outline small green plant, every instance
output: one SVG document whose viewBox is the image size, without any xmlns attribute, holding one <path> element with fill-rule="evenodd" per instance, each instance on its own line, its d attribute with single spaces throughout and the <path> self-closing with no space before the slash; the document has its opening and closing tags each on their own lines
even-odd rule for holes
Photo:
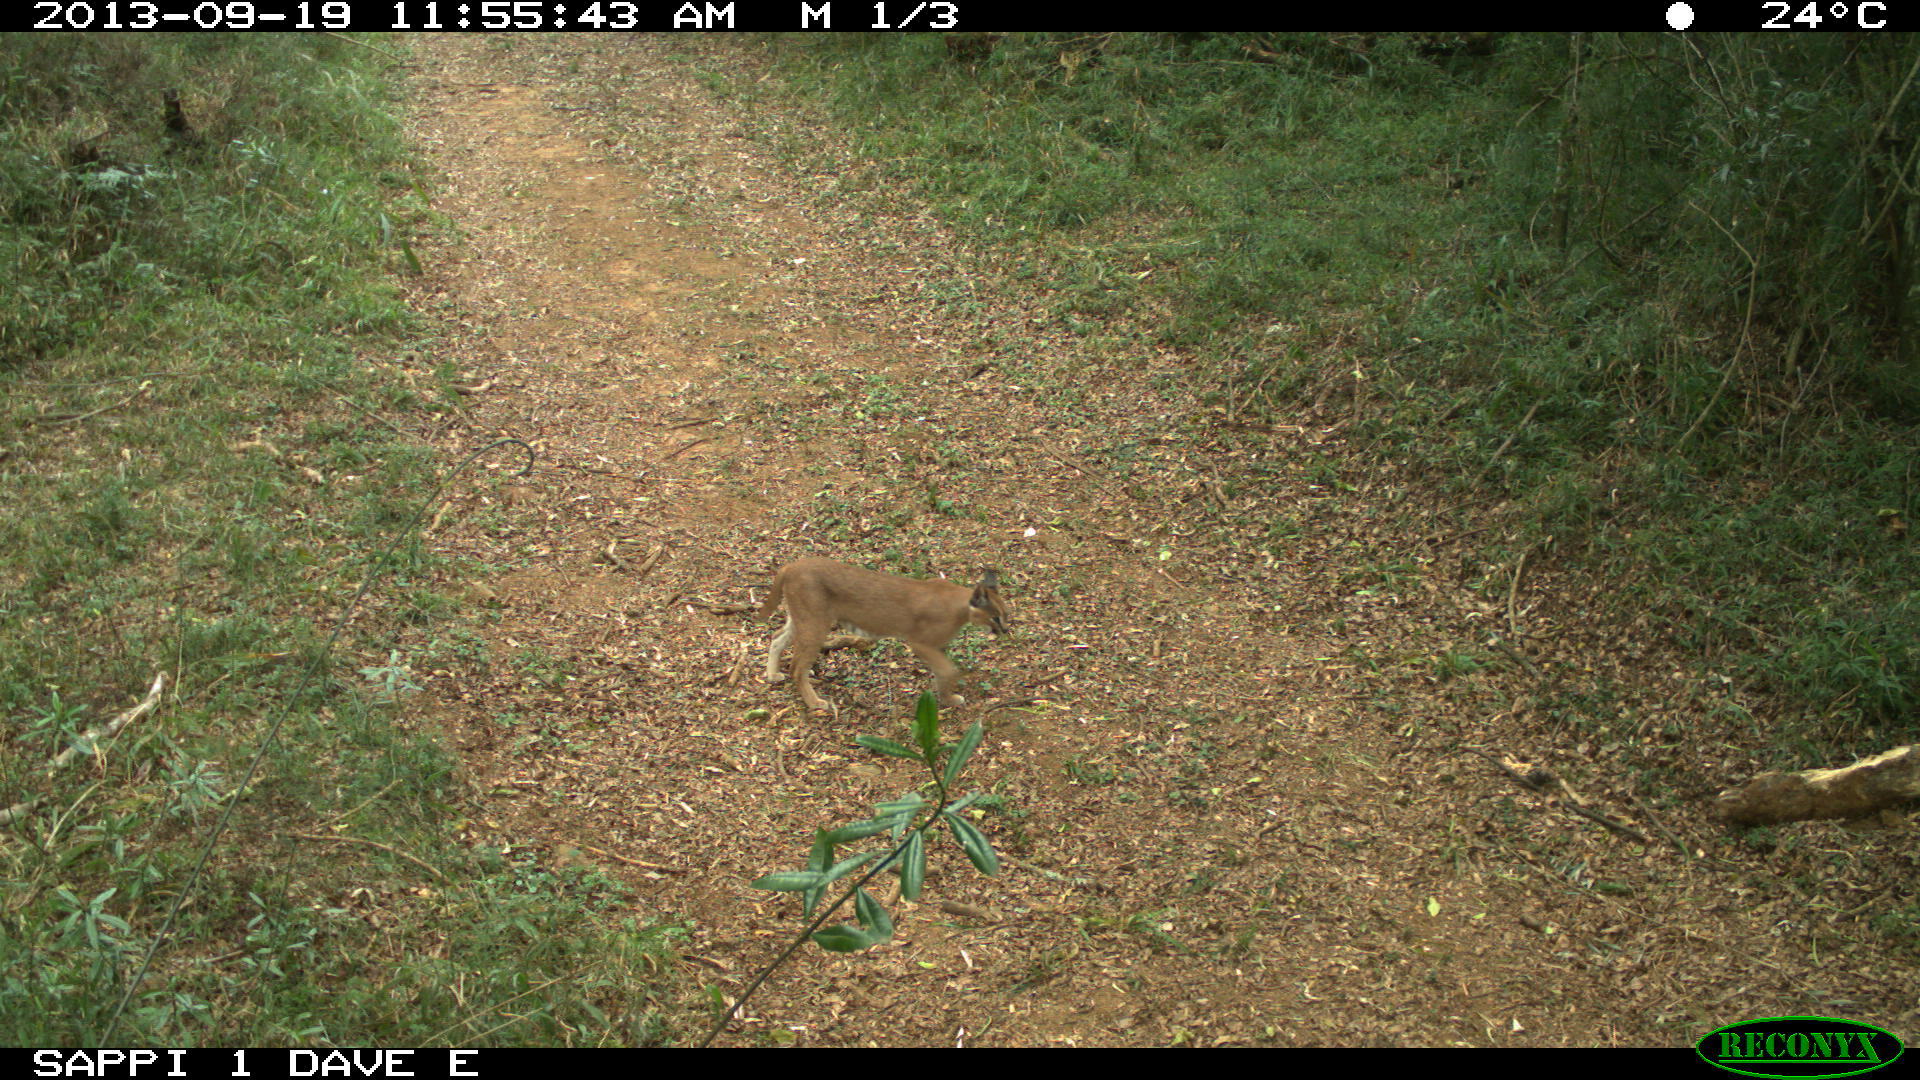
<svg viewBox="0 0 1920 1080">
<path fill-rule="evenodd" d="M 557 689 L 565 685 L 574 675 L 574 665 L 569 661 L 556 657 L 537 647 L 529 646 L 522 648 L 512 659 L 526 683 L 535 684 L 547 690 Z"/>
<path fill-rule="evenodd" d="M 929 804 L 918 791 L 877 806 L 875 817 L 830 831 L 818 831 L 806 870 L 770 874 L 752 883 L 760 889 L 802 892 L 805 912 L 810 915 L 829 885 L 883 854 L 878 849 L 835 862 L 836 846 L 889 832 L 897 846 L 867 877 L 891 867 L 902 875 L 902 898 L 917 899 L 926 873 L 925 833 L 936 823 L 944 823 L 970 861 L 984 874 L 997 874 L 999 860 L 984 835 L 960 813 L 983 796 L 978 792 L 950 802 L 950 792 L 985 733 L 978 721 L 956 743 L 939 742 L 937 702 L 931 693 L 921 694 L 912 730 L 918 749 L 874 736 L 859 736 L 855 742 L 878 753 L 923 762 L 938 793 L 931 813 L 914 823 Z M 856 910 L 861 929 L 843 925 L 812 934 L 813 941 L 829 951 L 850 952 L 886 941 L 891 937 L 891 920 L 870 894 L 855 886 Z"/>
<path fill-rule="evenodd" d="M 814 495 L 816 508 L 809 516 L 811 523 L 835 539 L 846 539 L 850 534 L 850 528 L 859 515 L 857 506 L 827 489 Z"/>
<path fill-rule="evenodd" d="M 1065 767 L 1068 774 L 1077 783 L 1095 786 L 1104 786 L 1112 784 L 1118 779 L 1118 773 L 1113 769 L 1087 763 L 1082 755 L 1075 755 L 1067 760 Z"/>
<path fill-rule="evenodd" d="M 1910 903 L 1874 916 L 1871 922 L 1872 927 L 1900 948 L 1910 953 L 1920 954 L 1920 904 Z"/>
<path fill-rule="evenodd" d="M 388 663 L 383 666 L 368 666 L 360 669 L 361 676 L 377 688 L 375 700 L 382 704 L 396 703 L 404 692 L 420 691 L 421 687 L 413 681 L 410 666 L 400 659 L 398 650 L 389 650 Z"/>
<path fill-rule="evenodd" d="M 215 764 L 202 760 L 189 761 L 183 757 L 176 757 L 167 762 L 168 777 L 166 781 L 169 793 L 167 811 L 170 816 L 188 818 L 198 823 L 201 810 L 211 808 L 225 795 L 223 771 Z"/>
<path fill-rule="evenodd" d="M 81 731 L 80 718 L 87 708 L 86 704 L 75 704 L 64 701 L 56 689 L 51 694 L 48 704 L 35 710 L 38 714 L 31 722 L 32 730 L 37 734 L 51 734 L 59 744 L 54 748 L 56 752 L 70 745 L 77 745 Z"/>
<path fill-rule="evenodd" d="M 1172 934 L 1173 926 L 1171 909 L 1139 913 L 1128 918 L 1125 923 L 1125 930 L 1144 939 L 1154 948 L 1170 953 L 1187 954 L 1190 950 Z"/>
<path fill-rule="evenodd" d="M 770 873 L 751 883 L 754 888 L 802 894 L 803 915 L 813 919 L 792 944 L 761 973 L 713 1028 L 702 1045 L 707 1045 L 771 972 L 808 940 L 830 952 L 851 953 L 891 939 L 893 918 L 864 885 L 880 872 L 892 869 L 901 876 L 901 898 L 915 901 L 921 894 L 927 870 L 927 832 L 943 823 L 966 857 L 982 874 L 995 875 L 1000 859 L 983 833 L 963 813 L 987 794 L 979 791 L 954 800 L 952 791 L 984 736 L 984 726 L 977 721 L 954 743 L 941 743 L 937 703 L 932 693 L 921 694 L 911 726 L 915 747 L 874 736 L 858 736 L 854 742 L 876 753 L 920 762 L 927 768 L 935 796 L 931 803 L 917 790 L 876 806 L 874 817 L 835 828 L 817 830 L 805 869 Z M 829 907 L 813 915 L 831 885 L 869 864 L 873 866 Z M 840 858 L 836 848 L 886 833 L 894 844 Z M 857 926 L 844 923 L 819 929 L 849 898 L 854 900 Z"/>
<path fill-rule="evenodd" d="M 1436 657 L 1433 662 L 1433 670 L 1436 677 L 1443 681 L 1474 675 L 1484 667 L 1483 661 L 1471 653 L 1463 651 L 1450 649 Z"/>
<path fill-rule="evenodd" d="M 928 491 L 926 498 L 926 504 L 928 508 L 937 514 L 949 517 L 962 517 L 967 515 L 968 511 L 964 506 L 940 495 L 936 492 Z"/>
<path fill-rule="evenodd" d="M 1036 988 L 1056 978 L 1066 970 L 1072 954 L 1065 950 L 1051 949 L 1030 962 L 1025 970 L 1008 989 L 1009 994 L 1022 993 Z"/>
<path fill-rule="evenodd" d="M 1397 595 L 1407 592 L 1417 583 L 1420 571 L 1419 563 L 1406 560 L 1379 561 L 1362 564 L 1358 569 L 1345 576 L 1347 581 L 1360 583 L 1362 587 L 1356 590 L 1356 595 L 1371 596 L 1380 594 Z"/>
<path fill-rule="evenodd" d="M 124 938 L 132 933 L 132 928 L 125 920 L 106 909 L 118 890 L 110 887 L 84 902 L 65 886 L 58 886 L 54 890 L 54 909 L 63 912 L 54 928 L 54 936 L 90 958 L 92 966 L 90 978 L 98 980 L 121 966 L 131 950 Z"/>
<path fill-rule="evenodd" d="M 866 378 L 867 392 L 857 411 L 863 418 L 871 418 L 905 415 L 911 413 L 911 405 L 904 400 L 898 388 L 883 376 L 869 374 Z"/>
</svg>

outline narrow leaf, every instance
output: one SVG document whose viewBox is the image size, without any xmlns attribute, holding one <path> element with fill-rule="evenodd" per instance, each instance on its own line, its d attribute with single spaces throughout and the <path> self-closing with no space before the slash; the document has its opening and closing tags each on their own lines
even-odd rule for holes
<svg viewBox="0 0 1920 1080">
<path fill-rule="evenodd" d="M 829 880 L 823 873 L 809 871 L 781 871 L 768 874 L 750 883 L 750 887 L 774 891 L 802 891 L 820 886 Z"/>
<path fill-rule="evenodd" d="M 919 699 L 913 726 L 913 734 L 923 753 L 923 759 L 931 763 L 938 748 L 938 710 L 936 700 L 931 692 L 923 692 Z"/>
<path fill-rule="evenodd" d="M 941 816 L 972 863 L 984 874 L 991 876 L 997 874 L 999 866 L 997 857 L 986 837 L 974 826 L 959 816 L 944 812 Z"/>
<path fill-rule="evenodd" d="M 901 897 L 911 901 L 917 901 L 921 894 L 926 873 L 927 859 L 923 832 L 915 832 L 910 839 L 904 852 L 901 873 Z"/>
<path fill-rule="evenodd" d="M 894 827 L 894 822 L 886 819 L 874 819 L 854 823 L 832 830 L 829 834 L 831 842 L 837 845 L 847 843 L 889 831 Z"/>
<path fill-rule="evenodd" d="M 816 932 L 812 938 L 815 943 L 827 951 L 839 953 L 851 953 L 867 947 L 874 943 L 866 933 L 850 925 L 841 924 Z"/>
<path fill-rule="evenodd" d="M 817 871 L 823 871 L 832 863 L 834 845 L 827 830 L 816 830 L 816 837 L 807 862 L 807 869 Z"/>
<path fill-rule="evenodd" d="M 892 919 L 880 902 L 864 889 L 857 891 L 855 898 L 856 913 L 862 926 L 866 928 L 867 934 L 872 942 L 876 943 L 888 940 L 892 937 L 894 926 Z"/>
<path fill-rule="evenodd" d="M 418 276 L 423 273 L 422 264 L 412 248 L 408 238 L 405 234 L 401 234 L 398 238 L 399 245 L 413 275 Z"/>
<path fill-rule="evenodd" d="M 977 721 L 968 728 L 954 749 L 945 770 L 944 779 L 945 786 L 950 789 L 956 782 L 970 757 L 983 739 L 984 729 L 982 724 Z"/>
<path fill-rule="evenodd" d="M 925 807 L 927 801 L 915 791 L 899 799 L 881 803 L 875 805 L 875 819 L 909 820 Z"/>
<path fill-rule="evenodd" d="M 870 851 L 851 857 L 836 864 L 824 872 L 826 880 L 836 880 L 843 877 L 876 858 L 885 853 L 877 851 Z"/>
<path fill-rule="evenodd" d="M 895 741 L 871 735 L 860 735 L 854 740 L 856 744 L 878 753 L 913 760 L 921 760 L 921 755 Z"/>
</svg>

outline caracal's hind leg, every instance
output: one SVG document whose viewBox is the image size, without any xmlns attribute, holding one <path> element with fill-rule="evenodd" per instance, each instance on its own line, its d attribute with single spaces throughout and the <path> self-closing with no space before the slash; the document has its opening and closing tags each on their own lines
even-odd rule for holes
<svg viewBox="0 0 1920 1080">
<path fill-rule="evenodd" d="M 778 663 L 781 653 L 789 644 L 794 636 L 795 621 L 790 613 L 783 628 L 775 636 L 769 645 L 763 680 L 772 685 L 780 681 L 782 676 L 778 669 Z"/>
</svg>

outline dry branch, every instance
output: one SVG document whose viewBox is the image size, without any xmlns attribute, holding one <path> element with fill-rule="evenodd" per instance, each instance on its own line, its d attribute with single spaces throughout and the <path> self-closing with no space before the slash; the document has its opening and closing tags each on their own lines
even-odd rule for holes
<svg viewBox="0 0 1920 1080">
<path fill-rule="evenodd" d="M 432 865 L 413 855 L 392 846 L 375 841 L 348 835 L 321 835 L 289 832 L 281 834 L 292 839 L 331 843 L 351 843 L 374 847 L 408 860 L 425 869 L 437 879 L 446 880 L 445 875 Z"/>
<path fill-rule="evenodd" d="M 1500 651 L 1510 659 L 1526 669 L 1537 678 L 1543 677 L 1545 672 L 1530 658 L 1519 652 L 1498 636 L 1488 638 L 1487 644 Z"/>
<path fill-rule="evenodd" d="M 645 576 L 664 557 L 669 549 L 665 543 L 659 545 L 637 569 L 633 574 L 636 581 Z"/>
<path fill-rule="evenodd" d="M 1906 800 L 1920 798 L 1920 745 L 1906 745 L 1840 768 L 1807 770 L 1793 773 L 1768 772 L 1757 776 L 1743 786 L 1720 793 L 1714 809 L 1721 819 L 1732 825 L 1756 825 L 1798 820 L 1863 816 Z"/>
<path fill-rule="evenodd" d="M 642 861 L 582 843 L 577 846 L 583 850 L 638 867 L 671 873 L 688 873 L 687 869 Z"/>
<path fill-rule="evenodd" d="M 1536 401 L 1527 411 L 1515 428 L 1493 453 L 1488 460 L 1487 464 L 1490 468 L 1505 452 L 1532 419 L 1535 413 L 1540 406 L 1540 402 Z"/>
<path fill-rule="evenodd" d="M 1640 831 L 1610 816 L 1585 806 L 1584 801 L 1564 780 L 1547 768 L 1508 760 L 1503 761 L 1484 751 L 1469 748 L 1469 751 L 1488 760 L 1515 782 L 1526 788 L 1545 794 L 1552 794 L 1556 789 L 1566 796 L 1567 801 L 1561 804 L 1568 811 L 1588 819 L 1618 834 L 1640 842 L 1650 842 L 1650 838 Z"/>
<path fill-rule="evenodd" d="M 1518 589 L 1522 579 L 1526 562 L 1531 549 L 1520 552 L 1512 577 L 1506 603 L 1506 615 L 1509 631 L 1518 634 L 1518 629 L 1515 607 Z"/>
<path fill-rule="evenodd" d="M 152 709 L 158 702 L 165 684 L 164 672 L 157 675 L 145 697 L 137 704 L 104 725 L 89 730 L 52 758 L 43 769 L 50 776 L 76 758 L 83 751 L 97 753 L 100 742 L 116 735 L 128 724 Z M 0 810 L 0 825 L 8 824 L 40 803 L 47 796 L 41 795 L 24 800 Z"/>
<path fill-rule="evenodd" d="M 43 423 L 53 425 L 72 424 L 129 404 L 146 393 L 150 384 L 143 383 L 134 393 L 118 401 L 83 413 L 73 414 L 62 414 L 38 417 L 30 417 L 25 420 L 27 424 Z"/>
<path fill-rule="evenodd" d="M 711 441 L 711 437 L 702 437 L 685 442 L 672 451 L 666 454 L 661 460 L 666 461 L 672 460 L 696 446 Z"/>
</svg>

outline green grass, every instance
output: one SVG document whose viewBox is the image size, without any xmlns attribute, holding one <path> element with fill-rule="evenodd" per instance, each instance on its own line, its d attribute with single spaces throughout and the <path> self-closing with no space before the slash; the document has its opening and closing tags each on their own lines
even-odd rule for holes
<svg viewBox="0 0 1920 1080">
<path fill-rule="evenodd" d="M 867 165 L 822 168 L 828 197 L 928 199 L 1102 359 L 1171 347 L 1197 359 L 1191 385 L 1157 384 L 1159 398 L 1286 422 L 1318 405 L 1349 443 L 1245 485 L 1307 481 L 1324 495 L 1265 524 L 1276 555 L 1366 499 L 1356 486 L 1382 476 L 1500 516 L 1451 522 L 1486 533 L 1484 589 L 1498 599 L 1522 550 L 1605 584 L 1618 607 L 1739 684 L 1713 719 L 1734 731 L 1767 723 L 1789 757 L 1911 733 L 1920 692 L 1913 544 L 1916 389 L 1904 147 L 1915 128 L 1911 42 L 1817 34 L 1767 40 L 1503 36 L 1484 54 L 1447 35 L 1009 35 L 977 61 L 954 58 L 939 35 L 803 38 L 775 45 L 794 80 L 833 99 L 859 135 Z M 443 465 L 403 433 L 458 404 L 449 367 L 414 386 L 389 360 L 420 332 L 394 280 L 419 268 L 408 237 L 437 227 L 391 121 L 381 55 L 332 36 L 0 37 L 0 706 L 0 806 L 38 797 L 0 846 L 0 1039 L 14 1045 L 645 1044 L 670 1037 L 669 927 L 625 921 L 616 883 L 474 844 L 449 753 L 401 719 L 433 664 L 488 665 L 484 634 L 448 579 L 473 575 L 402 534 Z M 970 510 L 959 494 L 927 492 L 927 516 L 831 487 L 815 497 L 814 523 L 830 537 L 880 522 L 895 566 L 918 566 L 916 531 Z M 1627 692 L 1601 677 L 1542 697 L 1547 722 L 1579 735 L 1627 732 Z M 976 355 L 1068 410 L 1077 400 L 1014 326 L 981 329 Z M 97 755 L 48 777 L 42 764 L 136 699 L 158 671 L 170 681 L 166 700 Z M 234 820 L 116 1030 L 106 1026 L 221 813 Z M 827 396 L 847 418 L 908 416 L 922 388 L 876 376 Z M 1372 550 L 1345 571 L 1350 591 L 1418 592 L 1425 565 L 1403 552 Z M 1464 648 L 1354 660 L 1470 685 L 1490 658 Z M 395 561 L 338 648 L 325 646 L 342 608 L 396 537 Z M 1124 489 L 1159 468 L 1134 442 L 1089 451 Z M 572 665 L 535 651 L 495 658 L 531 686 L 564 687 Z M 954 273 L 935 299 L 957 314 L 988 310 L 981 286 Z M 241 781 L 272 717 L 289 717 L 258 775 Z M 169 135 L 161 101 L 178 87 L 193 137 Z M 1205 807 L 1200 752 L 1177 799 Z M 1081 782 L 1127 786 L 1098 764 L 1075 762 Z M 760 82 L 727 79 L 717 92 L 769 93 Z M 803 169 L 821 152 L 795 141 L 785 151 Z M 1888 918 L 1885 933 L 1910 940 L 1913 918 Z M 1127 924 L 1156 946 L 1158 916 Z M 938 446 L 950 466 L 981 450 Z"/>
<path fill-rule="evenodd" d="M 1913 245 L 1902 238 L 1907 163 L 1885 141 L 1920 125 L 1905 83 L 1917 54 L 1912 43 L 1725 39 L 1701 48 L 1654 36 L 1153 34 L 1006 34 L 984 55 L 957 57 L 939 36 L 782 36 L 771 51 L 793 83 L 833 102 L 867 161 L 839 181 L 863 192 L 911 191 L 1051 297 L 1053 317 L 1108 355 L 1175 345 L 1198 359 L 1193 385 L 1202 403 L 1236 416 L 1294 424 L 1312 406 L 1347 436 L 1313 481 L 1338 491 L 1350 475 L 1391 476 L 1469 511 L 1437 525 L 1488 536 L 1484 560 L 1498 579 L 1520 547 L 1599 583 L 1622 623 L 1646 615 L 1670 641 L 1764 697 L 1781 744 L 1882 742 L 1914 731 L 1920 708 L 1920 570 L 1910 536 L 1920 444 L 1920 335 L 1913 335 Z M 1353 570 L 1390 592 L 1411 576 L 1397 557 Z M 1017 340 L 982 341 L 981 355 L 1020 353 Z M 1125 446 L 1110 448 L 1106 468 L 1127 471 Z M 1495 529 L 1478 508 L 1503 506 Z"/>
<path fill-rule="evenodd" d="M 388 360 L 418 328 L 395 279 L 418 268 L 407 233 L 435 227 L 389 112 L 392 101 L 378 53 L 327 36 L 9 36 L 0 40 L 0 395 L 0 775 L 0 806 L 40 797 L 0 843 L 0 1043 L 44 1046 L 652 1043 L 665 1036 L 653 998 L 670 929 L 624 921 L 620 887 L 589 871 L 551 872 L 466 839 L 453 758 L 432 739 L 399 722 L 427 657 L 476 653 L 460 602 L 439 585 L 473 568 L 451 566 L 404 532 L 444 466 L 405 432 L 455 399 L 419 396 Z M 49 777 L 44 763 L 139 697 L 158 672 L 170 683 L 162 703 L 108 745 Z M 117 1028 L 107 1026 L 222 812 L 236 813 Z M 396 539 L 392 565 L 337 648 L 324 647 L 344 606 Z M 167 134 L 161 91 L 178 86 L 194 139 Z M 273 717 L 288 719 L 254 779 L 240 783 Z"/>
</svg>

